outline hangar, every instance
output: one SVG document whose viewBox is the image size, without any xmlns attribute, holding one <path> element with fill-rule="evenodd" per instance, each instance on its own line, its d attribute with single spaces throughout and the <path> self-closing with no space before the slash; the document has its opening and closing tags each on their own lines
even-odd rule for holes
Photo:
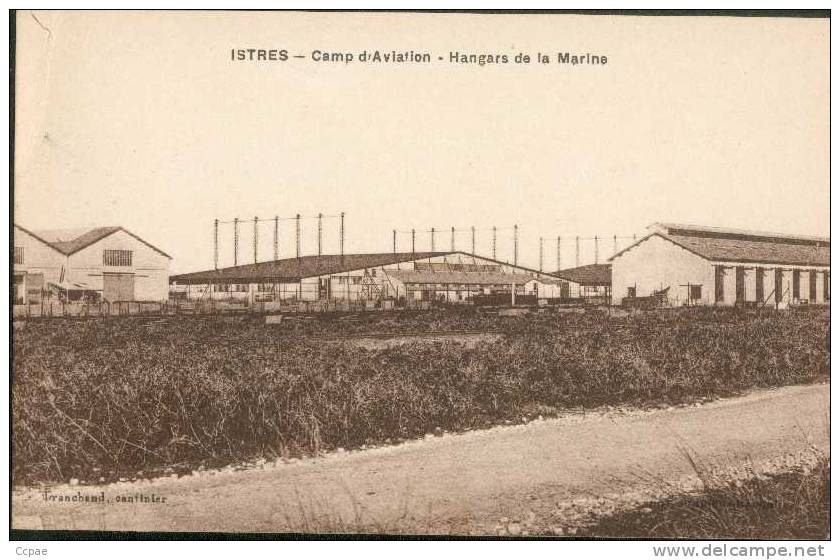
<svg viewBox="0 0 840 560">
<path fill-rule="evenodd" d="M 558 297 L 566 282 L 539 271 L 459 251 L 448 252 L 384 253 L 303 256 L 176 275 L 170 278 L 172 296 L 177 298 L 195 300 L 286 301 L 393 301 L 397 303 L 432 302 L 468 303 L 477 295 L 505 294 L 530 295 L 538 297 Z"/>
<path fill-rule="evenodd" d="M 656 222 L 649 227 L 650 233 L 609 259 L 612 273 L 612 304 L 621 304 L 626 298 L 657 297 L 666 305 L 774 306 L 780 308 L 801 304 L 827 304 L 830 299 L 830 238 Z"/>
</svg>

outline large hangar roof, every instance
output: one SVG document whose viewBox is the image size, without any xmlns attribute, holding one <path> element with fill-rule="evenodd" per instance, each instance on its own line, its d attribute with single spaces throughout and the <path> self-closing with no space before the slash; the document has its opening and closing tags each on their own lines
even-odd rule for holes
<svg viewBox="0 0 840 560">
<path fill-rule="evenodd" d="M 385 253 L 305 256 L 277 260 L 170 276 L 170 281 L 185 284 L 244 283 L 263 282 L 299 282 L 301 279 L 340 273 L 367 268 L 371 268 L 452 254 L 449 252 L 409 252 L 405 253 Z"/>
<path fill-rule="evenodd" d="M 613 260 L 640 243 L 655 235 L 670 241 L 679 246 L 710 261 L 721 262 L 734 262 L 810 266 L 830 266 L 830 238 L 824 237 L 787 235 L 783 234 L 674 224 L 657 223 L 651 226 L 652 233 L 609 259 Z"/>
</svg>

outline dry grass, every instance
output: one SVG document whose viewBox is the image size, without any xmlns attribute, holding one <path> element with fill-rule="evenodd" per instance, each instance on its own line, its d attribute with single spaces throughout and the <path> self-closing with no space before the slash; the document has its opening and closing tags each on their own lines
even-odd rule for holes
<svg viewBox="0 0 840 560">
<path fill-rule="evenodd" d="M 145 321 L 139 319 L 35 322 L 14 330 L 13 398 L 13 477 L 16 484 L 75 479 L 94 481 L 170 469 L 185 471 L 255 459 L 296 456 L 418 437 L 436 430 L 458 431 L 575 408 L 623 404 L 673 404 L 733 394 L 751 388 L 814 382 L 828 378 L 828 320 L 817 314 L 753 316 L 733 312 L 697 311 L 606 320 L 600 313 L 569 317 L 550 315 L 504 318 L 468 313 L 389 315 L 346 321 L 292 321 L 274 328 L 249 319 L 216 320 L 181 318 Z M 485 343 L 469 349 L 451 343 L 367 350 L 348 344 L 323 344 L 318 337 L 370 332 L 399 332 L 478 328 L 507 334 L 503 343 Z"/>
<path fill-rule="evenodd" d="M 728 478 L 712 474 L 687 454 L 703 484 L 702 492 L 672 498 L 664 501 L 646 504 L 637 509 L 602 518 L 595 525 L 579 530 L 578 535 L 584 537 L 660 538 L 669 539 L 739 539 L 762 540 L 803 539 L 809 540 L 828 539 L 830 535 L 830 460 L 823 455 L 814 466 L 802 466 L 790 471 L 767 476 L 763 475 L 744 480 L 740 478 Z"/>
</svg>

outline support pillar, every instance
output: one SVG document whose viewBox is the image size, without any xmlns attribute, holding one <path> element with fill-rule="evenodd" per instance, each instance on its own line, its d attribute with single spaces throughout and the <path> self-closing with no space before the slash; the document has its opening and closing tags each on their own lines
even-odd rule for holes
<svg viewBox="0 0 840 560">
<path fill-rule="evenodd" d="M 775 294 L 771 295 L 773 293 L 775 282 L 775 269 L 766 268 L 764 269 L 763 284 L 763 301 L 767 302 L 766 307 L 773 307 L 776 299 Z"/>
<path fill-rule="evenodd" d="M 824 271 L 816 271 L 816 293 L 813 299 L 815 303 L 819 303 L 821 304 L 825 302 L 824 297 Z"/>
<path fill-rule="evenodd" d="M 783 270 L 782 277 L 782 296 L 780 304 L 780 307 L 785 308 L 791 304 L 793 300 L 793 270 Z"/>
<path fill-rule="evenodd" d="M 744 268 L 744 281 L 745 285 L 744 294 L 746 302 L 756 302 L 756 273 L 754 268 Z"/>
<path fill-rule="evenodd" d="M 736 267 L 724 267 L 722 276 L 724 300 L 723 301 L 723 305 L 734 306 L 736 299 Z"/>
</svg>

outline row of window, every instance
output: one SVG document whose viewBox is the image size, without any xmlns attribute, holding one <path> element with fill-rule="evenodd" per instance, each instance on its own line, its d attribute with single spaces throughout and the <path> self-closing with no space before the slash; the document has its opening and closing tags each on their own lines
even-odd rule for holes
<svg viewBox="0 0 840 560">
<path fill-rule="evenodd" d="M 830 301 L 830 273 L 823 271 L 804 271 L 794 270 L 792 274 L 791 299 L 802 299 L 802 278 L 803 274 L 807 275 L 809 286 L 808 294 L 810 300 L 815 300 L 817 291 L 817 274 L 823 274 L 822 294 L 824 301 Z M 773 290 L 770 294 L 765 294 L 765 274 L 770 274 L 769 270 L 758 268 L 755 272 L 755 300 L 761 302 L 772 295 L 777 304 L 783 299 L 783 271 L 779 269 L 773 271 L 774 275 Z M 746 300 L 746 291 L 745 268 L 736 266 L 735 278 L 736 282 L 736 302 L 742 302 Z M 715 302 L 719 303 L 724 301 L 724 266 L 717 266 L 715 272 Z M 702 299 L 702 285 L 687 284 L 689 301 L 698 301 Z M 633 298 L 637 296 L 636 286 L 627 287 L 627 296 Z"/>
<path fill-rule="evenodd" d="M 811 300 L 816 299 L 817 287 L 817 274 L 823 275 L 822 295 L 825 301 L 830 301 L 830 273 L 825 271 L 808 271 L 792 270 L 791 299 L 802 299 L 802 278 L 803 274 L 807 276 L 808 286 L 808 295 Z M 781 302 L 784 296 L 783 279 L 783 272 L 780 268 L 772 271 L 774 275 L 773 284 L 773 291 L 769 294 L 765 294 L 765 274 L 771 274 L 770 270 L 759 268 L 755 270 L 755 287 L 756 301 L 763 301 L 772 295 L 776 303 Z M 746 301 L 746 284 L 744 267 L 735 267 L 736 302 Z M 721 303 L 724 299 L 724 267 L 718 265 L 715 270 L 715 301 Z"/>
</svg>

